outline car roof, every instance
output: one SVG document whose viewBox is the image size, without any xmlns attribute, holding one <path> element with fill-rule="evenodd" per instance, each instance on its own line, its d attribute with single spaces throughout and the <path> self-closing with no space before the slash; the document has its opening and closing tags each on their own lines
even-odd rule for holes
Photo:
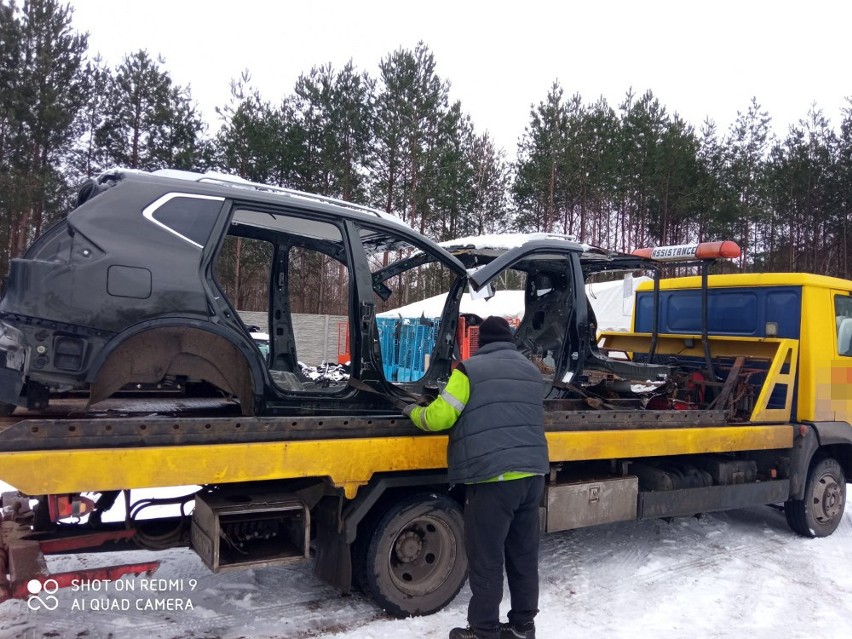
<svg viewBox="0 0 852 639">
<path fill-rule="evenodd" d="M 125 180 L 163 184 L 165 188 L 181 192 L 214 195 L 230 199 L 241 199 L 278 204 L 287 204 L 303 208 L 307 205 L 312 209 L 358 219 L 382 222 L 412 230 L 410 226 L 395 214 L 347 201 L 286 188 L 249 181 L 239 177 L 215 172 L 202 173 L 169 169 L 165 169 L 152 172 L 122 168 L 112 168 L 100 174 L 96 180 L 97 184 L 107 187 Z"/>
</svg>

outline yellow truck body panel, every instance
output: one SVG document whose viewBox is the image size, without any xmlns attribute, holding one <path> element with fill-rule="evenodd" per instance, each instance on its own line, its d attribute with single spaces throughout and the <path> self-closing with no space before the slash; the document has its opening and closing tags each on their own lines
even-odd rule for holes
<svg viewBox="0 0 852 639">
<path fill-rule="evenodd" d="M 447 437 L 441 435 L 352 439 L 327 439 L 310 441 L 104 449 L 54 450 L 10 452 L 3 453 L 2 479 L 27 494 L 33 495 L 144 488 L 192 484 L 217 484 L 306 477 L 327 477 L 350 498 L 376 473 L 446 468 Z M 551 462 L 789 448 L 795 435 L 790 424 L 773 424 L 670 429 L 552 432 L 547 434 Z M 33 472 L 38 468 L 49 468 L 51 472 Z"/>
</svg>

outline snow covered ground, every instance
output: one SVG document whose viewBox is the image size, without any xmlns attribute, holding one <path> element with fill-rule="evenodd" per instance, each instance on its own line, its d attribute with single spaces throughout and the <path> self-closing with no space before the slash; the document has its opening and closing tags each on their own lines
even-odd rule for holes
<svg viewBox="0 0 852 639">
<path fill-rule="evenodd" d="M 806 638 L 836 639 L 852 637 L 852 515 L 848 510 L 836 534 L 824 539 L 804 539 L 789 532 L 782 511 L 766 507 L 691 518 L 624 523 L 553 534 L 544 537 L 541 554 L 541 612 L 537 621 L 538 639 L 633 638 Z M 168 580 L 161 592 L 142 591 L 140 578 L 124 578 L 121 590 L 115 583 L 102 592 L 58 591 L 56 609 L 31 611 L 23 600 L 0 603 L 0 639 L 57 637 L 61 638 L 228 639 L 251 638 L 395 639 L 401 637 L 444 639 L 451 627 L 464 624 L 469 591 L 466 587 L 448 608 L 432 616 L 399 620 L 388 618 L 360 593 L 345 597 L 316 579 L 309 564 L 211 574 L 191 550 L 177 549 L 154 555 L 145 551 L 67 556 L 48 560 L 52 571 L 158 558 L 164 563 L 153 577 Z M 191 601 L 192 610 L 155 611 L 147 608 L 164 599 Z M 126 606 L 128 610 L 92 610 L 112 606 Z"/>
</svg>

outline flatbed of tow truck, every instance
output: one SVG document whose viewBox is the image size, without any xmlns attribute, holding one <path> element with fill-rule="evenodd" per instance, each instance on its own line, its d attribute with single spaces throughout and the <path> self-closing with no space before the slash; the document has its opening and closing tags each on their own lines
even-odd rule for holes
<svg viewBox="0 0 852 639">
<path fill-rule="evenodd" d="M 82 400 L 55 401 L 46 415 L 30 411 L 0 421 L 0 458 L 4 479 L 28 495 L 79 493 L 193 484 L 221 484 L 325 476 L 351 500 L 374 474 L 446 468 L 446 436 L 423 433 L 402 416 L 252 417 L 234 415 L 234 404 L 219 400 L 126 399 L 100 403 L 97 410 L 87 410 Z M 724 411 L 579 410 L 571 399 L 545 401 L 546 428 L 551 462 L 560 462 L 788 448 L 793 444 L 794 430 L 790 424 L 726 424 Z M 48 469 L 35 474 L 33 468 Z"/>
</svg>

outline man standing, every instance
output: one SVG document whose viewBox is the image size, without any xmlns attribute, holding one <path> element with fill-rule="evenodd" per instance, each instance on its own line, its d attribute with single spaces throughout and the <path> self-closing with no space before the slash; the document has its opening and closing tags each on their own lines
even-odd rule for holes
<svg viewBox="0 0 852 639">
<path fill-rule="evenodd" d="M 491 315 L 479 327 L 479 351 L 454 370 L 443 393 L 426 407 L 408 405 L 404 411 L 419 428 L 429 431 L 449 430 L 448 459 L 449 483 L 466 485 L 464 517 L 471 595 L 468 612 L 468 627 L 451 629 L 449 639 L 535 639 L 534 618 L 538 611 L 539 508 L 549 462 L 543 423 L 543 381 L 539 370 L 516 349 L 511 329 L 505 319 Z M 502 599 L 504 558 L 511 599 L 508 623 L 499 623 L 499 606 Z"/>
</svg>

